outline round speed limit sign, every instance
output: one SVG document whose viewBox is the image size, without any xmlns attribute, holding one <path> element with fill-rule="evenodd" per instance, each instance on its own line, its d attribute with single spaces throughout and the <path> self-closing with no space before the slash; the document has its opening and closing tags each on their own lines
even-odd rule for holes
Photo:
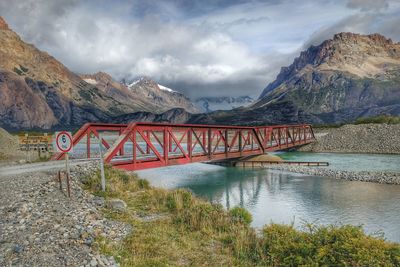
<svg viewBox="0 0 400 267">
<path fill-rule="evenodd" d="M 71 151 L 72 149 L 72 136 L 71 132 L 61 131 L 63 132 L 56 132 L 56 147 L 58 152 L 62 152 L 66 153 Z"/>
</svg>

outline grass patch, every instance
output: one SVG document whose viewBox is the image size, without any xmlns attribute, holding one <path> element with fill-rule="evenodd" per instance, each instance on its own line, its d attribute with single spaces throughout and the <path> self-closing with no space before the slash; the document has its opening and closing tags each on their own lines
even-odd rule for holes
<svg viewBox="0 0 400 267">
<path fill-rule="evenodd" d="M 227 211 L 220 205 L 212 204 L 195 197 L 187 190 L 167 190 L 151 187 L 147 181 L 139 179 L 135 176 L 107 167 L 105 171 L 107 179 L 106 193 L 100 191 L 100 173 L 84 178 L 84 184 L 86 189 L 97 195 L 107 198 L 118 198 L 124 200 L 128 206 L 127 212 L 116 212 L 106 209 L 104 211 L 106 217 L 126 222 L 133 226 L 133 232 L 118 244 L 99 237 L 96 242 L 101 252 L 113 256 L 124 266 L 281 266 L 400 266 L 400 246 L 365 234 L 361 227 L 347 226 L 322 226 L 308 225 L 304 231 L 300 231 L 289 225 L 269 224 L 259 232 L 249 226 L 252 219 L 250 213 L 244 209 L 237 207 Z M 153 219 L 147 220 L 150 215 Z"/>
<path fill-rule="evenodd" d="M 244 222 L 246 225 L 250 225 L 250 224 L 252 221 L 252 216 L 250 213 L 250 212 L 243 208 L 239 207 L 233 207 L 229 212 L 231 216 L 237 220 Z"/>
</svg>

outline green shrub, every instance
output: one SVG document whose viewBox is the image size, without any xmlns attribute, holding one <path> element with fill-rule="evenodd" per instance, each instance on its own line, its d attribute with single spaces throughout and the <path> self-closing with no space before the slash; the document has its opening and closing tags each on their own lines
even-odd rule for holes
<svg viewBox="0 0 400 267">
<path fill-rule="evenodd" d="M 252 216 L 250 212 L 243 208 L 239 207 L 235 207 L 230 210 L 229 211 L 230 216 L 235 220 L 237 220 L 243 222 L 248 225 L 250 225 L 252 221 Z"/>
<path fill-rule="evenodd" d="M 166 203 L 167 208 L 171 211 L 181 211 L 179 210 L 190 208 L 192 204 L 192 194 L 189 192 L 183 189 L 178 189 L 168 194 L 167 198 Z"/>
<path fill-rule="evenodd" d="M 264 252 L 267 260 L 267 264 L 274 265 L 283 265 L 296 266 L 300 265 L 315 266 L 399 266 L 400 262 L 400 248 L 397 244 L 393 244 L 386 242 L 382 239 L 366 235 L 361 227 L 357 227 L 349 225 L 341 226 L 315 226 L 309 227 L 307 231 L 298 231 L 293 226 L 272 224 L 267 226 L 263 230 L 263 242 Z"/>
<path fill-rule="evenodd" d="M 147 189 L 150 188 L 150 184 L 149 184 L 148 180 L 143 179 L 139 179 L 138 182 L 138 184 L 139 188 L 143 189 Z"/>
</svg>

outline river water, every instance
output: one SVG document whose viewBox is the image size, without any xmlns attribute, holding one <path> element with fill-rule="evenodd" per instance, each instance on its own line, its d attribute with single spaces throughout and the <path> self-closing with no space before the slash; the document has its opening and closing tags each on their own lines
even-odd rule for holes
<svg viewBox="0 0 400 267">
<path fill-rule="evenodd" d="M 305 222 L 320 224 L 345 224 L 362 225 L 368 234 L 383 233 L 386 239 L 393 241 L 400 242 L 400 185 L 386 185 L 362 182 L 338 180 L 329 178 L 262 169 L 248 169 L 230 168 L 198 163 L 185 165 L 139 171 L 139 176 L 149 180 L 152 185 L 169 189 L 180 188 L 188 188 L 198 196 L 215 203 L 219 203 L 228 208 L 239 206 L 246 208 L 252 213 L 253 217 L 252 225 L 257 228 L 269 223 L 292 223 L 300 229 Z M 320 153 L 310 153 L 291 152 L 280 154 L 285 159 L 305 161 L 330 161 L 330 168 L 346 170 L 371 170 L 400 172 L 400 156 L 386 155 L 367 155 Z"/>
</svg>

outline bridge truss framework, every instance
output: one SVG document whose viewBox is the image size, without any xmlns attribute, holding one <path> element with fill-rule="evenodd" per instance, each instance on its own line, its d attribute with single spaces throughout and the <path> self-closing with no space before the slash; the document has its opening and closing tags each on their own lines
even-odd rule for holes
<svg viewBox="0 0 400 267">
<path fill-rule="evenodd" d="M 283 150 L 310 143 L 315 140 L 314 134 L 311 125 L 304 124 L 297 125 L 258 126 L 252 127 L 208 125 L 172 124 L 152 123 L 137 122 L 128 124 L 117 124 L 87 123 L 73 135 L 73 145 L 75 150 L 79 147 L 84 158 L 91 158 L 94 151 L 98 150 L 99 135 L 105 152 L 103 156 L 105 163 L 110 164 L 115 167 L 127 170 L 136 170 L 197 162 L 213 161 L 262 154 L 273 151 Z M 64 152 L 53 155 L 54 160 L 64 159 Z"/>
</svg>

